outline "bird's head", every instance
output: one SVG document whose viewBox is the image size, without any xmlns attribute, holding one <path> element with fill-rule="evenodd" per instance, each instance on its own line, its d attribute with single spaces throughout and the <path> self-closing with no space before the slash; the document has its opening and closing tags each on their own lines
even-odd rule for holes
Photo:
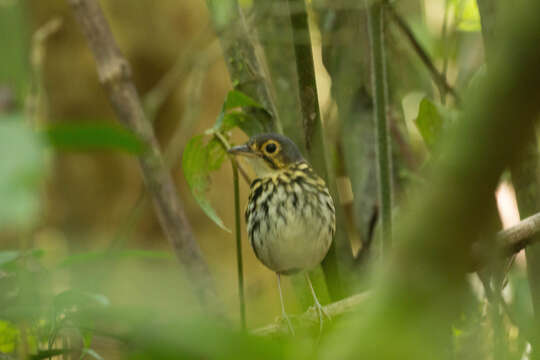
<svg viewBox="0 0 540 360">
<path fill-rule="evenodd" d="M 293 141 L 283 135 L 272 133 L 262 134 L 251 137 L 248 142 L 242 145 L 236 146 L 229 149 L 229 153 L 246 157 L 255 172 L 257 177 L 261 177 L 268 176 L 285 169 L 291 165 L 305 160 L 304 159 L 298 148 Z"/>
</svg>

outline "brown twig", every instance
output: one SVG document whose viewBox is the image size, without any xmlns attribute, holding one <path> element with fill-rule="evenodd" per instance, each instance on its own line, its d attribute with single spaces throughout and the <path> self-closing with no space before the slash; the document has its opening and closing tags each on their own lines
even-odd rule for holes
<svg viewBox="0 0 540 360">
<path fill-rule="evenodd" d="M 118 48 L 100 6 L 96 0 L 68 0 L 85 36 L 96 61 L 100 81 L 108 93 L 109 99 L 120 121 L 140 138 L 147 146 L 146 151 L 139 156 L 139 161 L 146 186 L 154 202 L 157 214 L 162 227 L 178 258 L 185 268 L 201 300 L 207 305 L 216 303 L 217 298 L 210 273 L 184 211 L 182 203 L 175 188 L 171 177 L 165 166 L 159 147 L 152 128 L 145 116 L 138 94 L 132 81 L 130 66 Z"/>
<path fill-rule="evenodd" d="M 506 255 L 513 255 L 539 239 L 538 237 L 532 237 L 540 232 L 540 213 L 538 213 L 526 218 L 515 225 L 499 232 L 496 237 L 498 242 L 503 248 L 503 253 Z"/>
<path fill-rule="evenodd" d="M 398 27 L 409 41 L 411 45 L 421 60 L 427 68 L 439 88 L 452 95 L 457 103 L 461 103 L 460 97 L 454 89 L 448 82 L 445 76 L 438 71 L 429 55 L 416 38 L 411 29 L 402 17 L 388 1 L 384 0 L 385 5 L 391 17 Z"/>
</svg>

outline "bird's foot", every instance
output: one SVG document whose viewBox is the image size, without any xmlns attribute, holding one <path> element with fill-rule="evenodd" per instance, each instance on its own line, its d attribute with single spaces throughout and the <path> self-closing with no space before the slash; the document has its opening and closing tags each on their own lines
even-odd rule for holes
<svg viewBox="0 0 540 360">
<path fill-rule="evenodd" d="M 295 331 L 292 325 L 292 323 L 288 315 L 284 312 L 282 314 L 282 320 L 284 320 L 287 324 L 288 329 L 291 335 L 295 336 Z"/>
<path fill-rule="evenodd" d="M 314 306 L 318 314 L 319 320 L 319 329 L 321 333 L 322 333 L 324 321 L 324 317 L 326 317 L 328 321 L 331 321 L 332 320 L 330 316 L 321 304 L 317 301 L 316 301 Z"/>
</svg>

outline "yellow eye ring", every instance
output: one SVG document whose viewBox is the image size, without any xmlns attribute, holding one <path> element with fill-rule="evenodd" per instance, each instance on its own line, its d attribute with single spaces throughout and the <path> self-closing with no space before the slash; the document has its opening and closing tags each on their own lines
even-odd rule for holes
<svg viewBox="0 0 540 360">
<path fill-rule="evenodd" d="M 264 144 L 262 148 L 264 153 L 268 154 L 269 155 L 275 154 L 279 149 L 280 148 L 278 143 L 272 140 L 269 140 Z"/>
</svg>

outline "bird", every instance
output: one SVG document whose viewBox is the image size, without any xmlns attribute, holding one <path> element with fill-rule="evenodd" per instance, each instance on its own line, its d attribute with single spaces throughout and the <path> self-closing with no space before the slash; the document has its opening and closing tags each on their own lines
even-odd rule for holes
<svg viewBox="0 0 540 360">
<path fill-rule="evenodd" d="M 323 179 L 317 175 L 293 141 L 284 135 L 273 133 L 264 133 L 252 137 L 244 144 L 232 147 L 227 151 L 233 155 L 245 158 L 257 177 L 251 182 L 249 196 L 245 212 L 248 238 L 255 255 L 261 263 L 277 274 L 277 284 L 281 303 L 282 317 L 286 320 L 290 333 L 294 335 L 294 330 L 285 309 L 281 284 L 281 275 L 291 275 L 297 273 L 303 273 L 312 295 L 319 318 L 320 331 L 322 332 L 324 317 L 330 318 L 321 305 L 314 290 L 308 271 L 313 269 L 321 263 L 329 250 L 336 230 L 334 202 Z"/>
</svg>

